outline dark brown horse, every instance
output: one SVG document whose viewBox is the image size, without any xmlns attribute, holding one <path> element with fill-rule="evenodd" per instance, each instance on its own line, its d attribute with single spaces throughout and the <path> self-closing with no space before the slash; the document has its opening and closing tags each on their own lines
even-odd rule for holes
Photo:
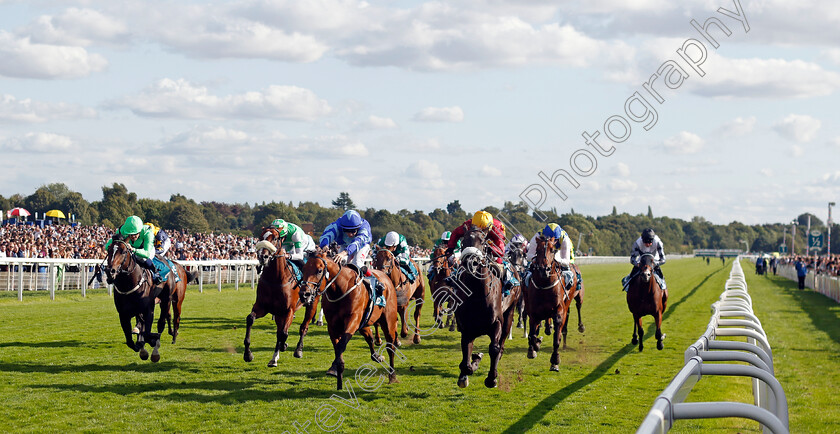
<svg viewBox="0 0 840 434">
<path fill-rule="evenodd" d="M 436 327 L 443 327 L 443 302 L 448 299 L 448 312 L 445 326 L 451 326 L 450 331 L 454 330 L 455 323 L 451 320 L 453 316 L 451 312 L 453 305 L 451 298 L 445 297 L 449 292 L 445 279 L 451 276 L 453 272 L 447 253 L 447 247 L 444 243 L 435 248 L 431 260 L 431 266 L 436 270 L 433 278 L 429 280 L 429 285 L 433 300 L 434 306 L 434 316 L 436 323 Z"/>
<path fill-rule="evenodd" d="M 386 300 L 386 307 L 373 306 L 369 316 L 365 319 L 371 296 L 367 288 L 367 279 L 359 279 L 358 273 L 353 267 L 340 265 L 332 260 L 327 252 L 319 249 L 315 254 L 311 255 L 304 268 L 304 285 L 302 297 L 312 298 L 323 293 L 323 308 L 327 322 L 328 332 L 334 348 L 335 358 L 327 374 L 337 378 L 337 389 L 341 390 L 343 386 L 344 359 L 343 354 L 352 335 L 357 331 L 363 335 L 371 351 L 371 359 L 380 364 L 384 364 L 384 357 L 375 350 L 371 325 L 378 324 L 382 329 L 387 343 L 385 348 L 389 355 L 390 365 L 387 369 L 389 382 L 396 382 L 396 372 L 394 366 L 394 360 L 397 323 L 397 301 L 394 287 L 388 276 L 377 270 L 372 270 L 373 274 L 384 287 L 383 294 Z"/>
<path fill-rule="evenodd" d="M 114 302 L 120 319 L 120 323 L 125 336 L 127 346 L 139 354 L 142 360 L 149 359 L 149 354 L 144 347 L 147 342 L 154 348 L 151 357 L 152 362 L 159 362 L 160 333 L 152 333 L 151 329 L 154 319 L 155 297 L 161 297 L 161 304 L 169 305 L 169 293 L 163 292 L 160 286 L 156 289 L 153 284 L 151 272 L 138 264 L 131 247 L 119 234 L 115 234 L 108 249 L 104 269 L 108 284 L 114 284 Z M 138 317 L 138 336 L 135 343 L 132 333 L 131 319 Z"/>
<path fill-rule="evenodd" d="M 508 260 L 519 276 L 522 276 L 526 270 L 526 264 L 525 255 L 521 248 L 513 248 L 508 254 Z M 516 326 L 518 328 L 522 328 L 527 330 L 527 315 L 525 308 L 524 296 L 520 296 L 519 300 L 516 307 L 516 312 L 519 314 Z"/>
<path fill-rule="evenodd" d="M 661 324 L 667 301 L 667 297 L 654 276 L 653 255 L 644 253 L 639 260 L 639 270 L 629 283 L 626 298 L 629 309 L 633 316 L 634 326 L 632 341 L 633 346 L 638 343 L 640 352 L 643 351 L 643 340 L 644 330 L 642 324 L 642 317 L 650 315 L 656 320 L 656 329 L 657 349 L 662 350 L 665 336 L 661 331 Z"/>
<path fill-rule="evenodd" d="M 408 325 L 405 316 L 411 300 L 416 300 L 416 306 L 414 312 L 414 331 L 413 342 L 418 345 L 421 341 L 419 322 L 425 295 L 425 284 L 419 269 L 413 260 L 409 259 L 418 272 L 414 283 L 410 282 L 400 268 L 398 261 L 391 251 L 386 248 L 381 248 L 376 252 L 373 264 L 374 268 L 381 271 L 388 275 L 396 290 L 398 314 L 402 324 L 400 336 L 404 338 L 408 336 Z M 380 343 L 378 327 L 376 327 L 376 343 Z M 402 346 L 398 338 L 395 345 Z"/>
<path fill-rule="evenodd" d="M 487 233 L 474 227 L 462 239 L 462 249 L 461 263 L 450 285 L 460 303 L 454 312 L 461 334 L 462 359 L 458 383 L 459 387 L 466 388 L 469 384 L 469 378 L 477 369 L 483 354 L 473 354 L 473 341 L 480 336 L 487 335 L 490 339 L 489 351 L 491 363 L 485 382 L 485 387 L 495 387 L 498 382 L 498 364 L 504 351 L 505 340 L 511 330 L 516 304 L 519 297 L 520 287 L 515 285 L 508 296 L 503 297 L 502 290 L 505 271 L 496 261 L 494 254 L 485 241 Z"/>
<path fill-rule="evenodd" d="M 527 316 L 531 319 L 530 330 L 528 335 L 529 343 L 528 358 L 535 358 L 540 348 L 542 339 L 539 335 L 539 331 L 542 321 L 552 321 L 554 330 L 553 351 L 550 360 L 550 370 L 559 371 L 560 358 L 559 353 L 562 333 L 562 347 L 566 350 L 568 316 L 572 299 L 576 300 L 579 322 L 579 331 L 583 333 L 584 327 L 580 318 L 580 311 L 582 294 L 577 291 L 576 269 L 572 268 L 567 272 L 562 272 L 560 265 L 554 259 L 556 238 L 537 237 L 536 254 L 531 265 L 531 278 L 524 290 L 525 305 Z"/>
<path fill-rule="evenodd" d="M 244 343 L 245 347 L 243 359 L 247 362 L 252 362 L 253 356 L 250 346 L 250 340 L 251 330 L 255 320 L 269 314 L 273 315 L 276 326 L 276 342 L 274 354 L 267 366 L 272 367 L 278 366 L 279 352 L 287 350 L 288 331 L 293 321 L 295 312 L 302 306 L 306 306 L 304 318 L 300 328 L 300 337 L 293 357 L 302 358 L 303 341 L 308 331 L 309 325 L 317 312 L 319 296 L 305 301 L 300 298 L 300 286 L 284 249 L 277 249 L 264 239 L 256 244 L 256 248 L 263 268 L 256 289 L 256 299 L 251 312 L 246 318 L 246 333 Z"/>
</svg>

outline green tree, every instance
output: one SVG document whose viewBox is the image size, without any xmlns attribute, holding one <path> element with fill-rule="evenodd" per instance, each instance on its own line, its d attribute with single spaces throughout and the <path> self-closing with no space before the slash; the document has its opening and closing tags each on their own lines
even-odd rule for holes
<svg viewBox="0 0 840 434">
<path fill-rule="evenodd" d="M 199 206 L 195 203 L 183 202 L 177 202 L 174 206 L 169 218 L 168 222 L 164 224 L 166 229 L 176 229 L 185 230 L 191 232 L 207 232 L 209 229 L 209 225 L 204 217 Z"/>
<path fill-rule="evenodd" d="M 44 186 L 42 186 L 24 200 L 24 207 L 32 213 L 38 212 L 38 213 L 42 214 L 49 210 L 54 208 L 54 205 L 58 205 L 56 197 Z"/>
<path fill-rule="evenodd" d="M 99 221 L 98 211 L 87 202 L 79 192 L 70 192 L 64 196 L 60 203 L 59 207 L 66 215 L 69 221 L 74 216 L 76 221 L 83 225 L 92 225 Z"/>
<path fill-rule="evenodd" d="M 356 208 L 356 206 L 353 202 L 348 192 L 341 192 L 338 197 L 338 198 L 332 201 L 332 205 L 336 208 L 345 211 Z"/>
<path fill-rule="evenodd" d="M 145 217 L 142 214 L 142 210 L 137 203 L 137 197 L 135 193 L 129 193 L 126 187 L 122 184 L 118 183 L 114 183 L 110 188 L 106 186 L 102 186 L 103 196 L 103 200 L 98 203 L 98 208 L 101 219 L 110 223 L 114 227 L 122 224 L 129 215 L 138 215 L 141 219 Z"/>
</svg>

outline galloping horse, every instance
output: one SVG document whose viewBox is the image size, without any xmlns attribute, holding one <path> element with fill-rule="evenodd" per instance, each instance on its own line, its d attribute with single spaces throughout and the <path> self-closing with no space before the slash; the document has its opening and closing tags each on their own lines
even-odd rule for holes
<svg viewBox="0 0 840 434">
<path fill-rule="evenodd" d="M 146 341 L 154 347 L 151 357 L 152 362 L 159 362 L 160 333 L 152 333 L 151 328 L 154 318 L 155 297 L 161 297 L 161 306 L 169 306 L 169 293 L 162 291 L 162 286 L 154 287 L 151 272 L 138 264 L 130 246 L 121 235 L 115 233 L 107 252 L 106 262 L 103 268 L 108 284 L 114 284 L 114 302 L 120 319 L 120 323 L 125 336 L 127 346 L 139 354 L 142 360 L 148 360 L 149 354 L 145 348 Z M 132 335 L 131 318 L 138 318 L 138 335 L 136 343 Z"/>
<path fill-rule="evenodd" d="M 508 257 L 510 263 L 519 276 L 522 276 L 526 269 L 526 262 L 524 252 L 520 249 L 516 248 L 511 250 Z M 516 310 L 519 315 L 516 327 L 519 328 L 527 328 L 527 316 L 525 310 L 525 305 L 524 296 L 520 296 L 516 308 Z"/>
<path fill-rule="evenodd" d="M 459 387 L 464 388 L 469 385 L 469 376 L 477 369 L 483 354 L 473 355 L 473 342 L 477 337 L 485 335 L 490 337 L 489 353 L 491 360 L 491 365 L 484 383 L 486 387 L 495 387 L 498 382 L 497 365 L 504 351 L 505 339 L 511 330 L 515 308 L 520 292 L 520 286 L 513 287 L 509 295 L 504 297 L 502 293 L 502 287 L 505 271 L 495 263 L 492 252 L 485 240 L 487 234 L 480 229 L 474 228 L 466 233 L 462 240 L 461 264 L 451 286 L 454 294 L 462 303 L 457 307 L 455 314 L 461 334 L 462 361 L 460 365 Z"/>
<path fill-rule="evenodd" d="M 168 332 L 172 337 L 172 344 L 175 344 L 179 331 L 183 301 L 185 296 L 188 283 L 196 279 L 196 275 L 192 273 L 187 272 L 183 266 L 175 261 L 170 261 L 174 266 L 171 270 L 170 274 L 167 280 L 163 285 L 163 292 L 169 294 L 169 303 L 165 303 L 161 299 L 161 315 L 158 322 L 158 333 L 162 333 L 164 328 L 164 322 L 168 328 Z M 170 316 L 170 306 L 174 314 Z M 175 273 L 180 281 L 176 282 Z"/>
<path fill-rule="evenodd" d="M 444 326 L 442 315 L 442 305 L 445 294 L 440 294 L 441 291 L 447 291 L 448 287 L 444 280 L 451 276 L 453 272 L 449 262 L 446 245 L 442 244 L 435 248 L 431 261 L 431 267 L 436 268 L 435 276 L 429 281 L 430 291 L 432 295 L 434 306 L 434 316 L 437 328 Z M 447 315 L 446 326 L 451 325 L 450 331 L 454 330 L 455 325 L 452 321 L 452 315 Z M 450 301 L 448 307 L 450 312 L 454 304 Z"/>
<path fill-rule="evenodd" d="M 259 252 L 260 262 L 263 266 L 256 290 L 256 299 L 251 312 L 246 318 L 246 327 L 244 359 L 248 363 L 254 359 L 250 347 L 250 340 L 251 330 L 255 320 L 269 314 L 273 314 L 276 325 L 276 342 L 274 354 L 267 366 L 272 367 L 277 366 L 280 352 L 286 350 L 287 346 L 288 331 L 294 318 L 294 314 L 302 305 L 306 306 L 304 318 L 300 328 L 300 337 L 293 357 L 302 358 L 303 340 L 307 333 L 309 325 L 317 312 L 319 296 L 308 300 L 302 300 L 300 296 L 300 286 L 285 251 L 282 247 L 278 250 L 264 240 L 257 243 L 256 247 Z"/>
<path fill-rule="evenodd" d="M 385 248 L 381 248 L 376 252 L 373 264 L 374 268 L 381 271 L 388 275 L 395 288 L 396 292 L 398 314 L 400 318 L 402 325 L 400 336 L 404 338 L 408 336 L 408 326 L 405 318 L 407 309 L 411 300 L 416 300 L 416 305 L 414 313 L 414 333 L 413 342 L 418 345 L 421 341 L 419 327 L 419 322 L 423 303 L 425 296 L 425 285 L 422 276 L 419 271 L 420 269 L 413 260 L 409 259 L 414 266 L 418 273 L 414 282 L 409 282 L 404 273 L 400 270 L 400 266 L 396 258 L 391 251 Z M 376 326 L 376 342 L 380 343 L 378 328 Z M 396 346 L 401 346 L 399 339 L 396 339 Z"/>
<path fill-rule="evenodd" d="M 643 254 L 639 260 L 639 272 L 629 281 L 626 299 L 628 307 L 634 318 L 634 328 L 632 340 L 632 345 L 639 344 L 639 352 L 643 351 L 643 338 L 644 330 L 642 326 L 642 317 L 649 315 L 654 317 L 656 324 L 657 349 L 662 351 L 665 336 L 661 331 L 662 316 L 666 308 L 667 298 L 654 275 L 653 265 L 654 257 L 650 254 Z"/>
<path fill-rule="evenodd" d="M 343 354 L 352 335 L 357 331 L 363 335 L 370 348 L 372 360 L 380 364 L 384 364 L 384 357 L 375 351 L 371 325 L 376 324 L 382 327 L 390 360 L 389 379 L 391 383 L 396 382 L 396 372 L 394 366 L 394 359 L 397 323 L 397 301 L 394 287 L 388 276 L 377 270 L 371 271 L 384 287 L 383 294 L 386 300 L 386 307 L 375 306 L 365 283 L 358 279 L 357 272 L 350 267 L 340 265 L 331 259 L 326 252 L 319 249 L 310 256 L 303 270 L 304 278 L 303 299 L 311 299 L 323 293 L 323 308 L 326 316 L 328 332 L 334 348 L 335 358 L 327 374 L 337 378 L 337 389 L 341 390 L 343 386 L 344 359 Z M 368 316 L 368 306 L 373 306 Z"/>
<path fill-rule="evenodd" d="M 579 331 L 583 333 L 584 329 L 580 316 L 581 295 L 577 290 L 577 279 L 574 268 L 567 273 L 561 272 L 560 266 L 554 259 L 555 238 L 537 237 L 536 254 L 531 265 L 532 273 L 529 283 L 524 289 L 527 316 L 531 319 L 529 338 L 528 358 L 535 358 L 540 348 L 542 339 L 539 335 L 539 331 L 542 321 L 553 321 L 554 334 L 553 345 L 553 351 L 550 360 L 550 371 L 559 371 L 561 334 L 563 349 L 566 349 L 567 333 L 567 327 L 571 300 L 575 299 L 578 311 L 579 325 Z"/>
</svg>

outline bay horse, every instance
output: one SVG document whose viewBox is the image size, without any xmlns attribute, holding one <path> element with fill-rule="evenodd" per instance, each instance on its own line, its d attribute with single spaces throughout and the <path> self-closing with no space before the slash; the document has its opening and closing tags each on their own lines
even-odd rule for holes
<svg viewBox="0 0 840 434">
<path fill-rule="evenodd" d="M 433 311 L 436 324 L 436 327 L 443 327 L 443 302 L 445 294 L 440 292 L 448 292 L 448 286 L 445 280 L 452 275 L 453 271 L 447 253 L 447 247 L 444 243 L 435 248 L 431 260 L 431 266 L 436 270 L 435 275 L 429 282 L 429 286 L 433 301 Z M 452 321 L 453 316 L 451 313 L 453 306 L 450 298 L 448 305 L 448 312 L 445 326 L 451 326 L 450 331 L 453 331 L 455 325 Z"/>
<path fill-rule="evenodd" d="M 169 305 L 169 293 L 162 291 L 162 286 L 154 286 L 151 272 L 138 264 L 131 247 L 118 232 L 112 238 L 103 268 L 106 276 L 107 283 L 114 285 L 114 301 L 125 337 L 125 342 L 128 347 L 137 352 L 142 360 L 149 360 L 149 354 L 145 348 L 147 341 L 153 348 L 150 360 L 155 363 L 159 361 L 160 333 L 152 333 L 151 329 L 154 319 L 155 298 L 160 296 L 162 305 Z M 136 343 L 133 337 L 131 319 L 137 317 L 138 334 Z"/>
<path fill-rule="evenodd" d="M 485 241 L 487 234 L 483 230 L 473 227 L 462 238 L 461 263 L 456 274 L 450 281 L 453 292 L 460 302 L 455 311 L 455 315 L 461 335 L 462 360 L 460 364 L 459 387 L 464 388 L 469 386 L 469 378 L 477 369 L 483 354 L 473 354 L 473 341 L 480 336 L 487 335 L 490 339 L 489 352 L 491 363 L 487 376 L 484 382 L 486 387 L 491 388 L 498 384 L 498 364 L 504 351 L 505 340 L 511 330 L 515 308 L 520 292 L 520 286 L 513 287 L 507 297 L 503 297 L 502 288 L 505 272 L 502 267 L 498 266 L 489 245 Z"/>
<path fill-rule="evenodd" d="M 522 276 L 526 270 L 526 262 L 524 253 L 520 248 L 515 248 L 510 251 L 508 255 L 508 259 L 510 263 L 519 276 Z M 519 314 L 516 328 L 527 328 L 527 315 L 525 311 L 525 305 L 524 296 L 520 296 L 516 308 L 516 312 Z"/>
<path fill-rule="evenodd" d="M 419 325 L 420 316 L 425 296 L 425 285 L 420 269 L 413 260 L 409 259 L 418 272 L 414 283 L 410 282 L 402 271 L 397 259 L 391 251 L 386 248 L 379 248 L 375 255 L 373 263 L 374 268 L 383 272 L 388 275 L 395 288 L 396 292 L 398 314 L 402 324 L 400 336 L 404 338 L 408 336 L 408 325 L 406 319 L 406 312 L 411 300 L 416 300 L 416 306 L 414 312 L 414 333 L 413 340 L 414 344 L 419 344 L 421 340 Z M 375 327 L 377 344 L 381 343 L 378 327 Z M 402 346 L 398 337 L 395 345 Z"/>
<path fill-rule="evenodd" d="M 261 241 L 267 241 L 277 248 L 281 248 L 280 239 L 280 234 L 278 229 L 270 226 L 261 229 L 259 237 Z M 269 249 L 258 250 L 257 258 L 259 263 L 257 266 L 257 273 L 260 273 L 270 259 L 274 252 Z M 317 322 L 315 324 L 318 326 L 323 326 L 323 309 L 321 309 L 319 313 Z M 274 315 L 272 313 L 272 319 L 274 319 Z"/>
<path fill-rule="evenodd" d="M 631 343 L 634 345 L 638 343 L 640 352 L 643 351 L 643 340 L 644 330 L 642 324 L 642 317 L 649 315 L 653 317 L 656 323 L 656 329 L 655 336 L 657 340 L 657 349 L 662 350 L 665 336 L 661 331 L 661 325 L 664 312 L 666 308 L 667 298 L 654 275 L 654 256 L 646 253 L 639 258 L 639 272 L 629 281 L 626 298 L 629 309 L 633 316 L 634 322 L 633 336 Z"/>
<path fill-rule="evenodd" d="M 161 300 L 161 314 L 158 323 L 158 333 L 162 333 L 165 326 L 172 337 L 172 344 L 175 344 L 179 331 L 182 309 L 182 304 L 185 296 L 188 283 L 195 280 L 197 275 L 187 272 L 183 266 L 175 261 L 170 261 L 174 267 L 170 270 L 170 274 L 166 282 L 163 283 L 163 292 L 169 294 L 169 303 L 165 303 Z M 176 273 L 180 281 L 176 282 L 175 275 Z M 173 313 L 170 316 L 170 307 Z"/>
<path fill-rule="evenodd" d="M 529 337 L 529 346 L 527 357 L 531 359 L 535 358 L 542 342 L 539 332 L 542 321 L 553 322 L 554 333 L 553 350 L 550 360 L 550 371 L 559 371 L 560 358 L 559 353 L 561 342 L 563 350 L 567 348 L 567 327 L 572 298 L 576 301 L 579 323 L 578 329 L 582 333 L 585 328 L 582 323 L 580 312 L 582 300 L 582 291 L 577 291 L 577 270 L 573 263 L 568 272 L 562 272 L 560 265 L 554 258 L 556 238 L 537 237 L 536 242 L 536 254 L 531 265 L 532 276 L 524 289 L 525 307 L 528 316 L 531 320 Z"/>
<path fill-rule="evenodd" d="M 397 303 L 394 285 L 386 274 L 377 270 L 370 270 L 384 287 L 383 294 L 386 300 L 386 307 L 373 306 L 368 317 L 366 309 L 373 300 L 367 288 L 366 278 L 360 279 L 354 267 L 341 265 L 331 258 L 328 251 L 319 248 L 309 258 L 303 270 L 304 280 L 304 288 L 301 296 L 305 299 L 312 299 L 323 294 L 323 305 L 329 336 L 334 348 L 335 358 L 326 374 L 336 377 L 338 390 L 343 389 L 343 374 L 345 366 L 343 355 L 350 339 L 355 332 L 362 334 L 370 349 L 372 360 L 384 366 L 384 357 L 375 350 L 371 326 L 377 324 L 382 328 L 390 363 L 387 368 L 389 383 L 396 382 L 396 372 L 394 366 L 395 343 L 397 334 Z"/>
<path fill-rule="evenodd" d="M 276 367 L 279 359 L 279 353 L 287 349 L 288 331 L 292 323 L 295 313 L 301 306 L 305 306 L 305 314 L 299 330 L 300 337 L 293 356 L 301 359 L 303 352 L 303 341 L 308 331 L 309 326 L 317 311 L 320 297 L 315 297 L 310 300 L 304 301 L 300 296 L 300 285 L 292 268 L 291 262 L 283 248 L 277 249 L 267 241 L 261 240 L 255 247 L 259 253 L 260 261 L 263 267 L 256 289 L 256 300 L 252 307 L 251 313 L 246 317 L 246 332 L 244 342 L 245 349 L 243 357 L 244 361 L 250 362 L 254 359 L 251 349 L 251 331 L 255 320 L 272 313 L 276 326 L 276 341 L 274 353 L 268 364 L 269 367 Z"/>
</svg>

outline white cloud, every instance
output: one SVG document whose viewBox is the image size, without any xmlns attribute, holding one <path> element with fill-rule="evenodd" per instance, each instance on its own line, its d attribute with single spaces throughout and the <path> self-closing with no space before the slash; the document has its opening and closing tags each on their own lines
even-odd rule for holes
<svg viewBox="0 0 840 434">
<path fill-rule="evenodd" d="M 773 177 L 775 172 L 771 169 L 767 168 L 764 168 L 760 170 L 760 173 L 765 176 L 771 178 Z"/>
<path fill-rule="evenodd" d="M 483 165 L 479 172 L 480 176 L 491 177 L 499 177 L 502 175 L 502 171 L 499 169 L 495 167 L 487 165 Z"/>
<path fill-rule="evenodd" d="M 20 137 L 16 137 L 8 139 L 0 143 L 0 149 L 5 151 L 31 153 L 31 152 L 52 153 L 59 153 L 71 150 L 74 146 L 73 140 L 66 136 L 50 133 L 36 132 L 38 133 L 28 133 Z"/>
<path fill-rule="evenodd" d="M 797 145 L 793 145 L 791 149 L 792 153 L 792 155 L 796 158 L 798 158 L 802 156 L 805 152 L 803 148 L 801 146 Z"/>
<path fill-rule="evenodd" d="M 615 167 L 615 173 L 619 175 L 620 176 L 625 177 L 630 176 L 630 169 L 628 165 L 624 163 L 619 162 Z"/>
<path fill-rule="evenodd" d="M 829 141 L 829 146 L 840 148 L 840 137 L 837 137 Z"/>
<path fill-rule="evenodd" d="M 809 98 L 830 95 L 840 88 L 840 74 L 826 70 L 817 64 L 800 60 L 768 59 L 753 58 L 749 59 L 732 59 L 710 54 L 705 66 L 707 73 L 702 79 L 689 82 L 693 92 L 703 96 L 718 97 L 772 99 L 795 98 Z"/>
<path fill-rule="evenodd" d="M 113 16 L 109 16 L 95 10 L 87 9 L 69 8 L 59 15 L 55 16 L 44 15 L 39 17 L 32 23 L 17 33 L 29 36 L 33 42 L 55 45 L 88 46 L 95 42 L 114 43 L 126 42 L 129 34 L 127 25 L 121 20 Z"/>
<path fill-rule="evenodd" d="M 413 119 L 416 121 L 429 122 L 462 122 L 464 119 L 464 114 L 462 109 L 456 105 L 452 107 L 444 107 L 440 108 L 436 107 L 428 107 L 415 114 Z"/>
<path fill-rule="evenodd" d="M 821 52 L 822 56 L 833 63 L 840 65 L 840 48 L 832 48 L 830 49 L 826 49 Z"/>
<path fill-rule="evenodd" d="M 681 131 L 678 135 L 665 139 L 663 145 L 666 151 L 672 154 L 694 154 L 700 152 L 705 144 L 704 140 L 695 134 L 685 131 Z"/>
<path fill-rule="evenodd" d="M 373 115 L 368 117 L 365 125 L 367 128 L 374 129 L 392 129 L 399 128 L 395 121 L 389 118 L 380 117 Z"/>
<path fill-rule="evenodd" d="M 807 115 L 801 115 L 791 114 L 774 125 L 774 130 L 783 137 L 787 139 L 802 143 L 811 142 L 822 125 L 820 120 Z"/>
<path fill-rule="evenodd" d="M 319 98 L 310 90 L 294 86 L 283 86 L 273 85 L 258 92 L 252 91 L 241 94 L 222 96 L 212 95 L 207 88 L 195 85 L 183 79 L 162 79 L 145 89 L 137 95 L 126 97 L 109 105 L 113 107 L 126 107 L 139 116 L 154 117 L 171 117 L 193 119 L 248 119 L 261 118 L 311 121 L 330 113 L 332 109 L 326 101 Z"/>
<path fill-rule="evenodd" d="M 44 79 L 64 79 L 85 77 L 93 73 L 101 71 L 107 67 L 108 63 L 101 55 L 88 53 L 84 48 L 76 47 L 33 43 L 27 37 L 17 37 L 5 31 L 0 30 L 0 75 L 10 77 Z"/>
<path fill-rule="evenodd" d="M 632 180 L 626 179 L 622 179 L 614 178 L 610 181 L 609 186 L 610 190 L 615 191 L 620 191 L 624 192 L 629 191 L 634 191 L 638 189 L 638 184 Z"/>
<path fill-rule="evenodd" d="M 41 123 L 57 119 L 75 119 L 92 118 L 96 117 L 96 111 L 92 109 L 76 105 L 64 103 L 53 103 L 34 101 L 30 99 L 25 99 L 19 100 L 11 95 L 0 95 L 0 121 L 13 122 Z"/>
<path fill-rule="evenodd" d="M 741 137 L 747 135 L 753 131 L 757 121 L 756 117 L 752 116 L 747 118 L 738 117 L 731 121 L 723 125 L 720 129 L 721 134 L 727 137 Z"/>
<path fill-rule="evenodd" d="M 406 174 L 411 177 L 430 180 L 439 179 L 442 177 L 442 173 L 439 167 L 436 163 L 421 159 L 410 165 L 406 170 Z"/>
</svg>

